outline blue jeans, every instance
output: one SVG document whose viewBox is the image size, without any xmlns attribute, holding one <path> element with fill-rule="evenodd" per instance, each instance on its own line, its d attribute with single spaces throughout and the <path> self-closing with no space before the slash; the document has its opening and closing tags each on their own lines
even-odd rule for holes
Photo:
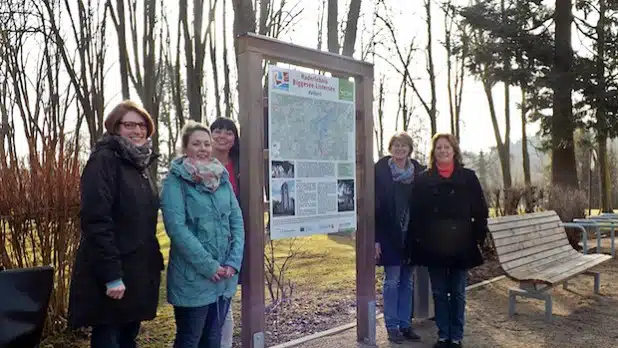
<svg viewBox="0 0 618 348">
<path fill-rule="evenodd" d="M 116 325 L 97 325 L 92 327 L 91 340 L 91 348 L 136 348 L 137 346 L 135 340 L 138 335 L 140 327 L 140 321 L 131 323 Z"/>
<path fill-rule="evenodd" d="M 176 336 L 173 347 L 176 348 L 220 348 L 222 328 L 230 305 L 230 300 L 220 296 L 217 301 L 211 304 L 200 307 L 181 307 L 175 306 L 174 311 L 177 329 Z"/>
<path fill-rule="evenodd" d="M 439 339 L 459 341 L 463 339 L 464 332 L 465 314 L 466 296 L 467 270 L 454 269 L 448 268 L 429 268 L 429 272 L 430 276 L 435 308 L 435 319 L 438 330 Z"/>
<path fill-rule="evenodd" d="M 413 311 L 413 266 L 384 266 L 384 273 L 383 295 L 384 307 L 384 312 L 385 324 L 387 329 L 405 329 L 410 328 L 410 323 Z"/>
</svg>

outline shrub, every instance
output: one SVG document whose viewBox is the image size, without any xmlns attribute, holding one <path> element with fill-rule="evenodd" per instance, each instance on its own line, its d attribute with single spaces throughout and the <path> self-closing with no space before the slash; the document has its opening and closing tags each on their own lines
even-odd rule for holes
<svg viewBox="0 0 618 348">
<path fill-rule="evenodd" d="M 70 277 L 75 254 L 79 241 L 79 195 L 80 165 L 76 149 L 70 145 L 56 145 L 52 142 L 46 142 L 39 151 L 30 151 L 30 155 L 25 159 L 20 160 L 9 154 L 0 160 L 0 264 L 7 269 L 52 265 L 55 271 L 54 288 L 50 302 L 48 320 L 46 327 L 47 332 L 55 332 L 65 327 Z"/>
</svg>

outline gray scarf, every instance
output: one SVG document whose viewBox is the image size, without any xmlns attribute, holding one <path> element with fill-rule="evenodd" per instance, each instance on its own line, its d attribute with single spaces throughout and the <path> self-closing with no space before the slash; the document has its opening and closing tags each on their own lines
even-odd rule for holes
<svg viewBox="0 0 618 348">
<path fill-rule="evenodd" d="M 135 165 L 142 169 L 147 167 L 149 165 L 152 154 L 152 140 L 149 138 L 145 144 L 141 146 L 137 146 L 130 141 L 124 137 L 117 135 L 111 135 L 122 147 L 125 151 L 131 161 L 132 160 L 135 164 Z"/>
</svg>

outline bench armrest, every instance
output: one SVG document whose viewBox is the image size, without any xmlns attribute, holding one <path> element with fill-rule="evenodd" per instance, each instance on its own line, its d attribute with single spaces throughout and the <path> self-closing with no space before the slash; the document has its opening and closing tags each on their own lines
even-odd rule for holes
<svg viewBox="0 0 618 348">
<path fill-rule="evenodd" d="M 596 231 L 598 239 L 600 233 L 599 224 L 594 221 L 582 219 L 574 219 L 573 222 L 562 222 L 560 226 L 579 229 L 582 233 L 583 247 L 583 253 L 587 255 L 587 247 L 588 233 L 585 227 L 594 227 Z"/>
</svg>

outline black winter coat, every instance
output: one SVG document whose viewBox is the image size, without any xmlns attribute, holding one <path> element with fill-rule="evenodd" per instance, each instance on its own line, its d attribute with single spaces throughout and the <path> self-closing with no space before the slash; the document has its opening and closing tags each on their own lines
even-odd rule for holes
<svg viewBox="0 0 618 348">
<path fill-rule="evenodd" d="M 436 169 L 429 169 L 421 174 L 414 184 L 414 196 L 411 202 L 411 220 L 408 233 L 407 247 L 412 262 L 423 266 L 468 269 L 481 265 L 483 261 L 479 246 L 485 239 L 487 232 L 488 209 L 480 183 L 474 171 L 461 167 L 456 167 L 450 178 L 444 178 L 439 175 Z"/>
<path fill-rule="evenodd" d="M 153 319 L 156 315 L 161 275 L 164 265 L 156 233 L 159 203 L 158 194 L 146 168 L 141 168 L 132 160 L 122 145 L 113 137 L 104 137 L 96 146 L 87 163 L 81 178 L 81 205 L 80 216 L 82 233 L 71 281 L 69 305 L 69 325 L 73 328 L 88 326 L 125 323 Z M 127 289 L 122 300 L 114 300 L 106 296 L 106 284 L 121 277 Z"/>
<path fill-rule="evenodd" d="M 407 255 L 404 248 L 405 232 L 401 231 L 398 218 L 396 217 L 395 196 L 396 183 L 393 180 L 390 167 L 388 163 L 391 156 L 386 156 L 379 160 L 375 166 L 375 239 L 376 243 L 380 243 L 382 255 L 377 261 L 377 265 L 386 266 L 395 266 L 407 263 Z M 415 179 L 419 176 L 424 169 L 423 165 L 412 159 Z M 409 184 L 404 194 L 409 195 L 413 199 L 413 184 Z"/>
</svg>

